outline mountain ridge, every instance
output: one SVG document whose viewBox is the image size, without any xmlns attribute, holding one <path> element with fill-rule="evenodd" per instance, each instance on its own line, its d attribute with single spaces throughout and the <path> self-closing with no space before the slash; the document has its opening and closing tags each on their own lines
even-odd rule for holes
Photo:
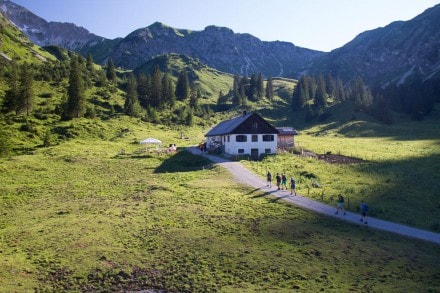
<svg viewBox="0 0 440 293">
<path fill-rule="evenodd" d="M 306 63 L 322 52 L 297 47 L 289 42 L 265 42 L 249 34 L 237 34 L 228 28 L 211 25 L 200 31 L 195 31 L 173 28 L 155 21 L 151 26 L 138 29 L 129 34 L 116 45 L 110 55 L 117 66 L 124 66 L 132 69 L 137 67 L 150 58 L 167 53 L 185 54 L 198 59 L 210 66 L 222 71 L 235 74 L 248 75 L 261 71 L 267 76 L 284 76 L 287 66 L 296 73 L 304 69 Z"/>
<path fill-rule="evenodd" d="M 219 70 L 234 74 L 249 75 L 256 72 L 261 72 L 266 76 L 289 76 L 296 75 L 304 69 L 307 63 L 322 52 L 296 46 L 292 43 L 276 41 L 272 42 L 263 41 L 249 34 L 237 34 L 228 28 L 211 25 L 200 31 L 172 28 L 159 22 L 154 23 L 147 27 L 136 29 L 125 37 L 111 40 L 89 33 L 86 29 L 77 27 L 73 24 L 52 23 L 52 25 L 26 9 L 8 0 L 0 0 L 0 5 L 8 17 L 33 41 L 40 46 L 55 45 L 78 52 L 84 56 L 92 54 L 96 62 L 103 64 L 111 57 L 117 66 L 134 69 L 150 59 L 166 53 L 186 54 L 203 62 Z M 64 31 L 55 29 L 57 24 L 64 27 Z M 185 36 L 189 40 L 183 40 L 177 36 Z M 70 31 L 78 32 L 73 37 Z M 213 42 L 224 41 L 221 45 Z M 174 44 L 170 41 L 179 41 Z M 149 46 L 145 47 L 147 40 Z"/>
<path fill-rule="evenodd" d="M 325 75 L 329 74 L 348 82 L 361 76 L 369 86 L 386 86 L 390 84 L 403 84 L 417 79 L 424 80 L 439 77 L 440 73 L 440 20 L 440 4 L 426 10 L 411 20 L 393 22 L 385 26 L 360 33 L 354 39 L 343 46 L 328 53 L 300 47 L 288 42 L 276 41 L 263 41 L 247 33 L 236 33 L 228 28 L 211 25 L 200 31 L 174 28 L 160 22 L 155 22 L 149 26 L 137 29 L 124 37 L 111 40 L 91 34 L 85 29 L 66 23 L 48 23 L 23 7 L 6 0 L 0 0 L 1 6 L 7 14 L 30 38 L 41 45 L 56 45 L 78 52 L 84 56 L 91 54 L 97 63 L 104 64 L 111 57 L 116 66 L 134 70 L 155 57 L 169 53 L 188 55 L 220 71 L 245 76 L 260 72 L 267 77 L 279 77 L 299 78 L 302 74 Z"/>
<path fill-rule="evenodd" d="M 395 21 L 384 27 L 363 32 L 342 47 L 334 50 L 318 58 L 317 62 L 309 67 L 308 72 L 315 74 L 326 72 L 346 80 L 360 75 L 371 84 L 385 86 L 390 83 L 402 84 L 412 78 L 419 78 L 423 80 L 439 74 L 440 66 L 440 55 L 438 51 L 440 47 L 440 4 L 426 10 L 421 14 L 408 21 Z"/>
</svg>

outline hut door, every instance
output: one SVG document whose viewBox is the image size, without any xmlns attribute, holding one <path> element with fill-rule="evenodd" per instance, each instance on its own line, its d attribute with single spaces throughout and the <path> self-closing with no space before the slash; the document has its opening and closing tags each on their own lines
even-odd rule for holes
<svg viewBox="0 0 440 293">
<path fill-rule="evenodd" d="M 251 157 L 254 159 L 258 159 L 259 157 L 259 153 L 258 149 L 251 149 Z"/>
</svg>

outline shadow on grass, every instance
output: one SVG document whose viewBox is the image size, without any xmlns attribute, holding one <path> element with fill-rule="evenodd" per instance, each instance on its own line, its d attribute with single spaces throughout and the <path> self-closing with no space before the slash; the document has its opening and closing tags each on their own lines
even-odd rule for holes
<svg viewBox="0 0 440 293">
<path fill-rule="evenodd" d="M 251 197 L 252 199 L 265 198 L 267 197 L 267 200 L 272 203 L 275 203 L 290 197 L 290 193 L 282 196 L 274 195 L 278 190 L 274 189 L 268 190 L 270 191 L 261 192 L 262 190 L 258 188 L 252 190 L 247 194 L 250 195 L 256 193 L 258 193 Z"/>
<path fill-rule="evenodd" d="M 321 127 L 319 131 L 313 134 L 317 136 L 324 135 L 338 128 L 338 133 L 347 137 L 376 137 L 387 138 L 398 141 L 407 141 L 433 139 L 438 139 L 440 136 L 439 117 L 428 117 L 424 120 L 420 121 L 414 121 L 398 122 L 391 124 L 384 124 L 364 114 L 358 114 L 359 118 L 352 117 L 352 119 L 341 119 L 339 115 L 333 115 L 336 117 L 327 121 L 326 122 L 326 126 Z M 336 105 L 334 108 L 343 107 L 343 106 Z M 342 112 L 341 108 L 338 112 Z"/>
<path fill-rule="evenodd" d="M 373 165 L 369 164 L 360 164 L 355 167 L 359 172 L 364 173 L 368 176 L 383 178 L 372 190 L 374 196 L 369 198 L 370 214 L 383 219 L 397 221 L 407 225 L 419 227 L 437 232 L 440 231 L 440 198 L 438 195 L 440 188 L 440 154 L 434 154 L 424 157 L 419 157 L 379 163 Z"/>
<path fill-rule="evenodd" d="M 149 154 L 142 154 L 128 155 L 124 155 L 120 154 L 113 157 L 116 159 L 128 159 L 126 158 L 133 159 L 144 159 L 157 158 L 157 155 Z"/>
<path fill-rule="evenodd" d="M 203 157 L 198 155 L 194 155 L 189 152 L 185 151 L 178 151 L 178 152 L 170 156 L 164 160 L 160 166 L 155 169 L 154 173 L 163 173 L 184 172 L 188 172 L 195 171 L 212 168 L 214 164 L 209 160 Z"/>
</svg>

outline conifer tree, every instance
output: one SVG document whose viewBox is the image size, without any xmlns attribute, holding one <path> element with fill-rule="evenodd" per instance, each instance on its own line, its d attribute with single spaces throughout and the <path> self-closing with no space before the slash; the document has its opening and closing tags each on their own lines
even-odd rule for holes
<svg viewBox="0 0 440 293">
<path fill-rule="evenodd" d="M 140 73 L 137 77 L 137 86 L 138 98 L 140 103 L 142 107 L 146 109 L 148 105 L 148 101 L 150 86 L 150 81 L 151 79 L 143 73 Z"/>
<path fill-rule="evenodd" d="M 137 95 L 137 85 L 135 77 L 133 73 L 131 73 L 128 79 L 127 84 L 126 96 L 124 106 L 124 110 L 127 115 L 135 117 L 139 117 L 140 115 L 140 106 Z"/>
<path fill-rule="evenodd" d="M 240 77 L 237 75 L 234 76 L 233 84 L 232 95 L 233 93 L 232 100 L 233 105 L 239 105 L 240 103 L 241 98 L 240 95 Z"/>
<path fill-rule="evenodd" d="M 382 122 L 386 124 L 391 124 L 393 123 L 393 119 L 389 104 L 385 98 L 381 95 L 379 95 L 375 97 L 374 105 L 371 110 L 371 114 L 377 119 Z"/>
<path fill-rule="evenodd" d="M 174 109 L 176 104 L 175 89 L 173 81 L 169 78 L 168 78 L 166 86 L 168 88 L 167 92 L 169 93 L 169 97 L 167 98 L 167 102 L 168 102 L 171 109 Z"/>
<path fill-rule="evenodd" d="M 252 74 L 250 79 L 248 81 L 248 85 L 246 84 L 244 85 L 248 87 L 247 96 L 250 101 L 257 101 L 257 97 L 256 99 L 257 94 L 256 89 L 257 91 L 257 76 L 254 74 Z"/>
<path fill-rule="evenodd" d="M 244 78 L 241 78 L 239 86 L 239 101 L 238 105 L 246 105 L 247 103 L 246 87 L 248 86 L 249 82 L 247 78 L 246 77 L 242 77 Z"/>
<path fill-rule="evenodd" d="M 336 87 L 334 97 L 336 101 L 344 101 L 345 99 L 345 93 L 341 78 L 340 80 L 339 78 L 336 83 Z"/>
<path fill-rule="evenodd" d="M 369 89 L 366 87 L 362 78 L 357 78 L 354 82 L 352 89 L 351 94 L 354 100 L 356 109 L 357 111 L 368 110 L 372 104 L 372 95 Z"/>
<path fill-rule="evenodd" d="M 256 86 L 256 97 L 257 101 L 261 100 L 262 96 L 263 98 L 264 87 L 263 82 L 263 78 L 261 73 L 259 73 L 258 77 L 257 75 Z"/>
<path fill-rule="evenodd" d="M 83 79 L 81 74 L 81 70 L 79 65 L 77 57 L 73 56 L 71 60 L 70 67 L 69 81 L 68 90 L 68 98 L 66 108 L 66 118 L 70 119 L 74 118 L 78 118 L 82 116 L 84 111 L 85 103 L 84 90 Z"/>
<path fill-rule="evenodd" d="M 315 98 L 316 90 L 317 89 L 316 82 L 315 78 L 312 76 L 305 76 L 305 80 L 307 89 L 307 91 L 309 95 L 305 101 L 307 101 Z"/>
<path fill-rule="evenodd" d="M 162 101 L 162 105 L 165 106 L 166 105 L 173 109 L 175 105 L 175 91 L 173 83 L 171 79 L 167 73 L 166 72 L 163 76 L 162 81 L 162 97 L 163 95 Z"/>
<path fill-rule="evenodd" d="M 250 93 L 250 78 L 243 76 L 242 78 L 241 76 L 239 87 L 240 98 L 243 102 L 244 99 L 248 100 L 252 95 Z"/>
<path fill-rule="evenodd" d="M 187 112 L 185 119 L 185 124 L 188 126 L 193 126 L 194 124 L 194 114 L 192 109 L 189 109 Z"/>
<path fill-rule="evenodd" d="M 33 100 L 33 77 L 30 66 L 26 62 L 21 66 L 20 75 L 20 79 L 19 77 L 20 85 L 19 94 L 17 106 L 17 113 L 25 112 L 27 116 L 29 116 L 32 108 Z"/>
<path fill-rule="evenodd" d="M 49 128 L 48 128 L 45 133 L 43 141 L 43 146 L 45 147 L 49 147 L 51 144 L 51 133 Z"/>
<path fill-rule="evenodd" d="M 310 98 L 310 96 L 309 87 L 310 83 L 307 76 L 301 76 L 294 90 L 292 97 L 292 108 L 295 112 L 301 110 Z"/>
<path fill-rule="evenodd" d="M 222 106 L 226 105 L 227 101 L 227 96 L 224 95 L 223 91 L 220 90 L 217 101 L 217 105 Z"/>
<path fill-rule="evenodd" d="M 305 122 L 309 122 L 316 118 L 317 114 L 315 112 L 313 107 L 309 104 L 308 103 L 305 107 L 305 115 L 304 120 Z"/>
<path fill-rule="evenodd" d="M 273 82 L 271 77 L 270 76 L 267 80 L 266 85 L 266 95 L 265 95 L 268 100 L 271 101 L 273 100 L 274 93 L 273 86 Z"/>
<path fill-rule="evenodd" d="M 106 77 L 106 74 L 104 70 L 100 70 L 98 74 L 98 79 L 96 83 L 96 86 L 100 87 L 104 87 L 108 85 L 108 81 Z"/>
<path fill-rule="evenodd" d="M 326 76 L 324 80 L 325 82 L 325 90 L 328 96 L 334 96 L 336 88 L 336 83 L 334 78 L 329 74 L 327 75 Z"/>
<path fill-rule="evenodd" d="M 4 102 L 3 107 L 3 112 L 8 113 L 6 112 L 13 111 L 17 112 L 17 105 L 20 92 L 18 66 L 15 62 L 10 69 L 10 75 L 8 81 L 9 88 L 6 93 Z"/>
<path fill-rule="evenodd" d="M 201 92 L 199 88 L 195 89 L 192 89 L 190 96 L 190 102 L 189 104 L 191 109 L 194 109 L 196 112 L 199 108 L 199 101 L 202 95 L 201 96 Z"/>
<path fill-rule="evenodd" d="M 181 73 L 179 75 L 176 86 L 175 95 L 176 96 L 178 100 L 183 101 L 187 100 L 190 94 L 190 86 L 188 77 L 187 73 L 185 69 L 182 69 Z"/>
<path fill-rule="evenodd" d="M 94 74 L 95 73 L 94 64 L 93 58 L 91 53 L 89 53 L 87 60 L 86 67 L 88 71 L 92 74 Z"/>
<path fill-rule="evenodd" d="M 156 108 L 157 108 L 161 105 L 162 101 L 162 73 L 159 67 L 159 66 L 156 65 L 155 69 L 152 76 L 151 84 L 150 101 L 150 105 Z"/>
<path fill-rule="evenodd" d="M 325 82 L 323 77 L 322 75 L 318 78 L 316 91 L 314 99 L 314 103 L 318 108 L 322 108 L 326 106 L 327 104 L 327 98 Z"/>
<path fill-rule="evenodd" d="M 116 80 L 116 72 L 114 64 L 112 58 L 109 58 L 107 64 L 106 72 L 106 76 L 109 81 L 115 82 Z"/>
<path fill-rule="evenodd" d="M 147 109 L 147 114 L 149 122 L 160 123 L 160 119 L 158 113 L 156 109 L 150 106 L 148 106 Z"/>
</svg>

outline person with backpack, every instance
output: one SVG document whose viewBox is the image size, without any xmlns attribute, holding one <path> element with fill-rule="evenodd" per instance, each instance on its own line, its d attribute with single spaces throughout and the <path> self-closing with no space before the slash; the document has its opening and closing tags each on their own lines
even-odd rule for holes
<svg viewBox="0 0 440 293">
<path fill-rule="evenodd" d="M 281 187 L 282 191 L 284 188 L 287 192 L 287 178 L 285 174 L 286 173 L 282 173 L 281 178 Z"/>
<path fill-rule="evenodd" d="M 338 214 L 339 210 L 343 211 L 343 215 L 347 215 L 346 214 L 344 207 L 344 197 L 340 194 L 338 194 L 337 207 L 335 214 Z"/>
<path fill-rule="evenodd" d="M 296 183 L 294 178 L 292 176 L 290 180 L 290 185 L 291 195 L 292 195 L 294 191 L 295 196 L 296 194 Z"/>
<path fill-rule="evenodd" d="M 280 190 L 281 178 L 281 177 L 278 172 L 276 175 L 276 181 L 277 189 Z"/>
<path fill-rule="evenodd" d="M 360 222 L 362 222 L 366 225 L 368 224 L 367 221 L 367 217 L 366 219 L 368 210 L 369 209 L 367 204 L 362 200 L 360 205 L 361 215 Z"/>
<path fill-rule="evenodd" d="M 266 173 L 267 179 L 267 186 L 270 187 L 271 187 L 272 176 L 270 172 L 271 171 L 267 171 L 267 175 Z"/>
</svg>

